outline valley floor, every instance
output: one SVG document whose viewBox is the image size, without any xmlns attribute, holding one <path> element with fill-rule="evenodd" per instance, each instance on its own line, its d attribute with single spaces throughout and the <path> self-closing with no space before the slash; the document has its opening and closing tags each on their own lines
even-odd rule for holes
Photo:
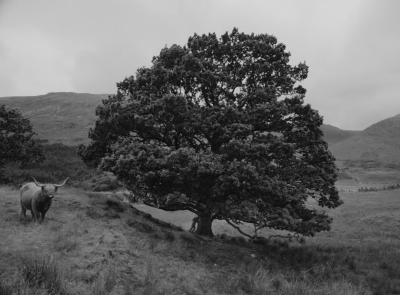
<svg viewBox="0 0 400 295">
<path fill-rule="evenodd" d="M 272 239 L 262 245 L 247 242 L 242 238 L 225 236 L 238 234 L 222 222 L 214 224 L 214 233 L 219 235 L 217 239 L 203 239 L 187 232 L 190 225 L 191 215 L 187 212 L 166 213 L 139 205 L 135 208 L 127 204 L 118 202 L 100 194 L 89 194 L 82 190 L 64 187 L 56 198 L 43 223 L 36 227 L 28 213 L 28 221 L 19 221 L 19 191 L 8 187 L 0 187 L 0 294 L 328 294 L 400 294 L 400 190 L 377 192 L 352 192 L 340 193 L 345 204 L 329 213 L 335 220 L 331 231 L 317 234 L 315 238 L 307 238 L 305 243 L 280 239 Z M 267 236 L 273 231 L 263 231 L 262 235 Z"/>
</svg>

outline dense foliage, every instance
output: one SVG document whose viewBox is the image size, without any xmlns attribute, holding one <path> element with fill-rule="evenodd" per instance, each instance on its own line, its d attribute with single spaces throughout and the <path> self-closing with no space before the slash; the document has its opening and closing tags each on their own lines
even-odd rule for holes
<svg viewBox="0 0 400 295">
<path fill-rule="evenodd" d="M 162 49 L 159 56 L 154 57 L 150 68 L 139 68 L 136 74 L 117 84 L 118 93 L 106 100 L 95 110 L 98 117 L 95 128 L 88 133 L 93 142 L 87 146 L 80 146 L 78 152 L 85 161 L 106 171 L 112 172 L 131 190 L 141 193 L 146 204 L 165 210 L 190 210 L 200 216 L 196 233 L 212 236 L 211 224 L 214 219 L 224 219 L 234 225 L 243 222 L 253 223 L 257 228 L 266 227 L 286 230 L 307 235 L 330 228 L 331 219 L 325 213 L 306 207 L 305 202 L 310 197 L 316 199 L 319 205 L 334 208 L 342 203 L 334 186 L 337 175 L 333 157 L 322 138 L 321 126 L 323 118 L 308 105 L 304 104 L 305 89 L 296 83 L 307 78 L 308 68 L 303 62 L 296 66 L 289 65 L 290 53 L 285 51 L 285 45 L 278 43 L 276 38 L 267 34 L 247 35 L 235 29 L 219 38 L 214 34 L 190 37 L 187 46 L 182 47 L 177 45 Z"/>
<path fill-rule="evenodd" d="M 44 159 L 42 146 L 33 139 L 32 138 L 35 134 L 32 129 L 29 119 L 23 117 L 19 111 L 15 109 L 7 109 L 5 105 L 0 105 L 0 179 L 3 179 L 4 173 L 4 168 L 7 163 L 20 162 L 24 165 L 30 162 L 36 162 L 41 161 Z"/>
</svg>

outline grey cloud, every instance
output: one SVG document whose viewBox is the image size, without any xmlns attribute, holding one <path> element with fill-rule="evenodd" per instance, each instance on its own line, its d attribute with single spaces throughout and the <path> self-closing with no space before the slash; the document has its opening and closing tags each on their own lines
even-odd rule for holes
<svg viewBox="0 0 400 295">
<path fill-rule="evenodd" d="M 362 129 L 375 122 L 378 118 L 391 116 L 400 107 L 393 99 L 395 93 L 400 93 L 399 77 L 400 65 L 398 54 L 400 50 L 398 29 L 400 24 L 397 14 L 400 9 L 400 1 L 395 0 L 377 1 L 370 0 L 338 1 L 323 2 L 318 0 L 262 1 L 213 0 L 197 1 L 178 0 L 164 1 L 113 1 L 91 0 L 80 1 L 22 0 L 0 1 L 0 37 L 3 30 L 23 32 L 37 32 L 44 41 L 52 46 L 48 51 L 55 51 L 51 60 L 39 50 L 29 59 L 29 45 L 21 49 L 21 63 L 8 64 L 1 73 L 8 72 L 7 77 L 0 75 L 0 97 L 8 94 L 19 95 L 32 91 L 43 91 L 47 83 L 48 92 L 56 87 L 65 87 L 57 91 L 67 91 L 101 93 L 116 93 L 115 83 L 135 73 L 137 68 L 150 65 L 152 57 L 158 54 L 165 45 L 179 44 L 183 46 L 194 32 L 200 34 L 214 32 L 219 35 L 236 27 L 246 33 L 268 33 L 276 36 L 292 54 L 291 63 L 296 64 L 305 60 L 310 67 L 309 78 L 302 84 L 308 89 L 306 100 L 325 117 L 325 122 L 344 129 Z M 24 89 L 26 84 L 17 82 L 25 77 L 21 73 L 36 72 L 44 77 L 40 80 L 41 86 L 34 89 Z M 10 52 L 2 47 L 0 56 Z M 12 46 L 21 48 L 18 43 Z M 39 63 L 44 65 L 37 70 Z"/>
</svg>

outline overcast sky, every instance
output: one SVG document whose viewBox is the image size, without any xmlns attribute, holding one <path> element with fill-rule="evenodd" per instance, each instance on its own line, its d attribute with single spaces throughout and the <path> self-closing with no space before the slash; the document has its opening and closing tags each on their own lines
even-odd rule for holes
<svg viewBox="0 0 400 295">
<path fill-rule="evenodd" d="M 116 83 L 135 73 L 137 68 L 151 65 L 151 60 L 166 45 L 185 45 L 190 35 L 214 32 L 219 36 L 237 26 L 240 32 L 257 34 L 264 33 L 275 35 L 280 43 L 284 43 L 292 55 L 290 63 L 294 65 L 305 60 L 309 68 L 309 77 L 302 84 L 307 90 L 306 100 L 325 117 L 324 123 L 348 130 L 361 130 L 376 122 L 400 113 L 400 0 L 333 0 L 329 1 L 315 0 L 238 1 L 232 0 L 162 0 L 156 1 L 112 0 L 0 0 L 0 97 L 14 96 L 40 95 L 52 92 L 116 93 Z"/>
</svg>

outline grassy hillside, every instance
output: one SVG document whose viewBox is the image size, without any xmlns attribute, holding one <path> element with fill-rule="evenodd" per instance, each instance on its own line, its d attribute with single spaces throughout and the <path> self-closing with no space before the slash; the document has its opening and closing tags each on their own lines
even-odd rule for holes
<svg viewBox="0 0 400 295">
<path fill-rule="evenodd" d="M 329 148 L 336 158 L 338 160 L 352 160 L 375 161 L 385 163 L 398 163 L 400 158 L 400 115 L 383 120 L 372 125 L 360 133 L 343 141 L 336 143 Z"/>
<path fill-rule="evenodd" d="M 126 204 L 117 202 L 100 194 L 87 194 L 80 190 L 66 187 L 61 189 L 43 223 L 36 227 L 31 221 L 19 221 L 19 191 L 6 187 L 1 187 L 0 195 L 0 294 L 333 294 L 400 294 L 400 257 L 398 253 L 400 238 L 398 230 L 399 217 L 396 213 L 399 209 L 398 192 L 370 193 L 351 193 L 341 194 L 346 203 L 336 210 L 328 212 L 336 219 L 331 232 L 319 234 L 314 238 L 306 238 L 304 243 L 277 239 L 268 241 L 262 245 L 250 243 L 241 238 L 229 238 L 224 235 L 212 240 L 200 238 L 186 232 L 188 228 L 185 224 L 184 231 L 173 225 L 161 221 Z M 224 232 L 214 228 L 218 235 Z M 182 220 L 191 217 L 183 215 Z"/>
<path fill-rule="evenodd" d="M 398 162 L 400 159 L 400 148 L 396 146 L 384 142 L 382 138 L 376 137 L 362 135 L 357 135 L 344 141 L 338 143 L 329 147 L 329 149 L 338 160 L 362 160 L 366 161 L 391 162 Z"/>
<path fill-rule="evenodd" d="M 394 146 L 400 147 L 400 113 L 399 115 L 380 121 L 372 125 L 365 129 L 362 133 L 363 136 L 370 136 L 375 137 L 380 139 L 384 142 L 390 144 Z"/>
<path fill-rule="evenodd" d="M 22 113 L 24 117 L 29 118 L 35 131 L 40 139 L 47 139 L 51 143 L 62 143 L 68 145 L 75 145 L 88 142 L 88 132 L 90 128 L 94 126 L 95 118 L 95 108 L 100 104 L 103 99 L 107 99 L 109 95 L 103 94 L 95 94 L 69 93 L 61 92 L 59 93 L 49 93 L 45 95 L 21 97 L 4 97 L 0 98 L 0 104 L 5 104 L 7 107 L 19 109 Z"/>
<path fill-rule="evenodd" d="M 324 135 L 324 139 L 329 145 L 330 146 L 354 136 L 360 133 L 362 131 L 357 131 L 343 130 L 334 126 L 327 124 L 323 124 L 320 129 L 323 131 Z"/>
<path fill-rule="evenodd" d="M 9 107 L 20 109 L 23 115 L 30 119 L 35 131 L 40 139 L 49 140 L 49 143 L 62 143 L 66 145 L 76 146 L 82 143 L 89 143 L 88 132 L 93 125 L 96 119 L 95 114 L 95 108 L 101 103 L 103 99 L 107 99 L 108 95 L 102 95 L 71 93 L 61 93 L 50 93 L 45 95 L 26 97 L 6 97 L 0 98 L 0 104 L 4 104 Z M 397 161 L 400 157 L 400 115 L 392 117 L 372 125 L 363 131 L 355 131 L 343 130 L 330 125 L 324 125 L 320 127 L 324 133 L 324 139 L 329 143 L 329 148 L 338 160 L 354 160 L 390 162 Z"/>
<path fill-rule="evenodd" d="M 39 181 L 45 183 L 57 183 L 68 177 L 70 178 L 69 183 L 81 182 L 97 173 L 94 170 L 88 169 L 80 158 L 76 154 L 76 147 L 72 146 L 69 146 L 58 143 L 59 144 L 44 144 L 45 156 L 45 160 L 41 163 L 32 163 L 22 167 L 17 163 L 7 165 L 6 170 L 6 176 L 12 185 L 20 186 L 23 182 L 32 181 L 32 176 Z"/>
</svg>

